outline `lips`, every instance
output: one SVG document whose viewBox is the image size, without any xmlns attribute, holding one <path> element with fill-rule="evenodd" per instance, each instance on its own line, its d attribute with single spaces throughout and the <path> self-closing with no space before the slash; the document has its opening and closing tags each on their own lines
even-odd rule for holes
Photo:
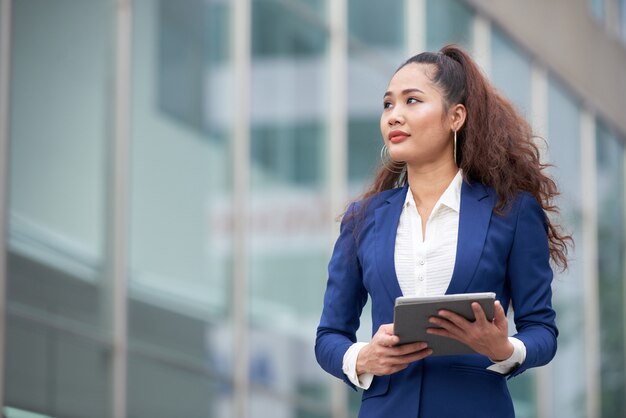
<svg viewBox="0 0 626 418">
<path fill-rule="evenodd" d="M 397 130 L 393 130 L 395 131 L 390 132 L 388 136 L 390 142 L 395 143 L 401 142 L 405 139 L 410 136 L 409 134 L 403 131 Z"/>
</svg>

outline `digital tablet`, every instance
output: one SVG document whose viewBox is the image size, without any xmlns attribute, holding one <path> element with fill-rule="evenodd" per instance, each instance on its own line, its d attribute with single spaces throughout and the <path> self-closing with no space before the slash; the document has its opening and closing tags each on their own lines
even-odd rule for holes
<svg viewBox="0 0 626 418">
<path fill-rule="evenodd" d="M 470 347 L 454 339 L 426 333 L 426 328 L 438 328 L 428 320 L 432 316 L 438 316 L 438 312 L 443 309 L 454 312 L 472 321 L 475 319 L 471 304 L 476 301 L 481 305 L 488 320 L 493 320 L 494 310 L 495 293 L 473 293 L 423 297 L 397 297 L 394 312 L 394 334 L 400 338 L 400 344 L 415 342 L 427 342 L 429 348 L 433 349 L 432 356 L 470 354 L 475 352 Z"/>
</svg>

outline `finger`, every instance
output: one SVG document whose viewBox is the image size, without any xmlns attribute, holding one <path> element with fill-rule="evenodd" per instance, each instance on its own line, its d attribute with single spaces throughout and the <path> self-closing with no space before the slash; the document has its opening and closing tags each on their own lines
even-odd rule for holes
<svg viewBox="0 0 626 418">
<path fill-rule="evenodd" d="M 409 354 L 408 354 L 402 357 L 402 360 L 408 364 L 422 359 L 432 354 L 433 350 L 429 348 L 413 353 Z"/>
<path fill-rule="evenodd" d="M 497 325 L 506 321 L 506 315 L 500 301 L 496 300 L 494 304 L 494 321 Z"/>
<path fill-rule="evenodd" d="M 393 323 L 388 323 L 390 324 L 382 324 L 379 328 L 378 332 L 380 332 L 386 335 L 394 335 L 394 332 Z"/>
<path fill-rule="evenodd" d="M 474 313 L 475 319 L 477 322 L 484 323 L 488 322 L 485 314 L 484 311 L 481 306 L 478 302 L 473 302 L 471 305 L 473 313 Z"/>
<path fill-rule="evenodd" d="M 441 329 L 444 329 L 449 332 L 458 332 L 462 329 L 452 322 L 444 318 L 443 318 L 436 316 L 431 316 L 428 320 L 431 324 L 436 325 Z M 438 329 L 436 328 L 428 328 L 431 329 Z"/>
<path fill-rule="evenodd" d="M 428 346 L 426 342 L 419 342 L 407 344 L 392 348 L 393 351 L 391 352 L 393 356 L 403 356 L 415 353 L 423 350 L 427 348 Z"/>
<path fill-rule="evenodd" d="M 379 337 L 378 343 L 381 345 L 385 347 L 392 347 L 396 346 L 399 342 L 399 337 L 398 337 L 394 335 L 383 335 Z"/>
<path fill-rule="evenodd" d="M 393 335 L 393 324 L 382 324 L 379 328 L 374 338 L 379 345 L 386 347 L 390 347 L 394 346 L 399 343 L 399 337 Z"/>
<path fill-rule="evenodd" d="M 427 348 L 418 351 L 402 355 L 403 356 L 398 356 L 387 359 L 389 366 L 393 367 L 407 364 L 424 358 L 433 353 L 431 348 Z"/>
<path fill-rule="evenodd" d="M 462 316 L 453 312 L 446 310 L 442 310 L 438 312 L 438 315 L 444 318 L 460 328 L 466 328 L 470 322 Z"/>
<path fill-rule="evenodd" d="M 457 334 L 455 334 L 445 329 L 439 328 L 427 328 L 426 332 L 429 334 L 450 338 L 461 341 L 459 337 L 457 337 Z"/>
</svg>

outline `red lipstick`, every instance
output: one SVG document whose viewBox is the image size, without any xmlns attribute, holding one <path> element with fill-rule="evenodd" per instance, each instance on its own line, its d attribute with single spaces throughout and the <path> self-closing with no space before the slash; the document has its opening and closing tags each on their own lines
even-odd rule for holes
<svg viewBox="0 0 626 418">
<path fill-rule="evenodd" d="M 394 130 L 389 133 L 388 137 L 389 141 L 393 143 L 397 143 L 401 142 L 405 139 L 410 136 L 409 134 L 403 131 L 399 130 Z"/>
</svg>

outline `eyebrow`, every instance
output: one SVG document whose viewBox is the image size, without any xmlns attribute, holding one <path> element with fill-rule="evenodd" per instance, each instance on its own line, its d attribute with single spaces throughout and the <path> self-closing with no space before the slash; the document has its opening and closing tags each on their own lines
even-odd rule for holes
<svg viewBox="0 0 626 418">
<path fill-rule="evenodd" d="M 425 94 L 423 91 L 417 88 L 410 88 L 402 91 L 402 95 L 406 95 L 410 93 L 418 92 L 424 94 Z M 383 97 L 386 97 L 392 95 L 391 91 L 386 91 Z"/>
</svg>

